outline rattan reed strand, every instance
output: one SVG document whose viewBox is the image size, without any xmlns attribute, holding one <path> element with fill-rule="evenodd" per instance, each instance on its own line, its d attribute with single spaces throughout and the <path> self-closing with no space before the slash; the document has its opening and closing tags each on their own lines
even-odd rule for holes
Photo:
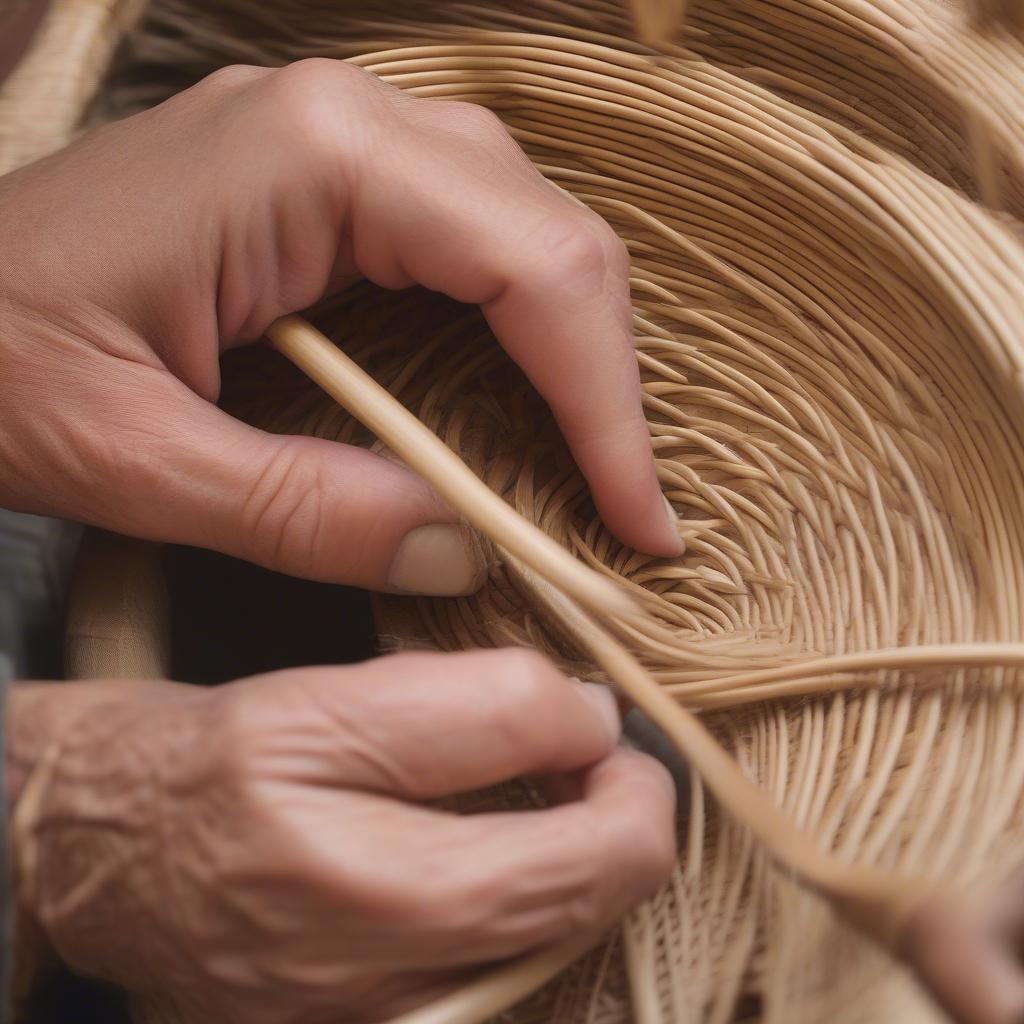
<svg viewBox="0 0 1024 1024">
<path fill-rule="evenodd" d="M 1024 639 L 1024 345 L 1021 216 L 1024 211 L 1024 46 L 1008 31 L 978 28 L 968 15 L 938 0 L 725 0 L 689 5 L 685 46 L 647 50 L 616 2 L 381 2 L 261 4 L 159 0 L 123 54 L 91 117 L 116 117 L 157 101 L 221 65 L 239 60 L 278 64 L 312 54 L 350 59 L 416 95 L 465 99 L 493 107 L 545 175 L 608 218 L 632 251 L 635 323 L 648 417 L 663 487 L 679 513 L 688 552 L 673 563 L 641 557 L 616 545 L 595 519 L 584 486 L 538 400 L 497 348 L 478 314 L 430 295 L 357 288 L 315 310 L 317 324 L 450 445 L 497 493 L 596 570 L 622 581 L 647 614 L 617 632 L 647 672 L 703 722 L 795 827 L 840 862 L 949 885 L 1004 875 L 1021 862 L 1024 730 L 1018 647 Z M 520 1021 L 929 1021 L 936 1012 L 889 956 L 851 932 L 716 803 L 694 775 L 677 874 L 616 936 L 516 1012 Z M 489 587 L 471 600 L 387 602 L 380 621 L 396 646 L 534 643 L 576 674 L 601 675 L 595 662 L 551 626 L 533 585 L 514 561 L 495 555 Z M 229 369 L 225 403 L 256 424 L 362 443 L 372 438 L 300 375 L 269 353 L 244 353 Z"/>
</svg>

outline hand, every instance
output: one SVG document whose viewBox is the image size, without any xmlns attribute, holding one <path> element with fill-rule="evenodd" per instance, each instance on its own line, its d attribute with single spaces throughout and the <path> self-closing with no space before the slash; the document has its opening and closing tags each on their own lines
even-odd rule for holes
<svg viewBox="0 0 1024 1024">
<path fill-rule="evenodd" d="M 665 769 L 646 756 L 616 747 L 619 719 L 608 692 L 568 681 L 540 656 L 521 649 L 447 655 L 409 653 L 343 669 L 296 669 L 207 691 L 171 683 L 22 684 L 13 689 L 8 758 L 15 794 L 46 749 L 58 744 L 53 777 L 42 787 L 29 847 L 20 850 L 32 910 L 56 949 L 73 967 L 156 998 L 173 997 L 186 1021 L 248 1024 L 381 1019 L 454 984 L 475 964 L 504 958 L 585 929 L 598 934 L 661 882 L 674 864 L 674 790 Z M 454 817 L 423 802 L 522 775 L 553 773 L 561 789 L 575 785 L 577 799 L 548 809 Z"/>
<path fill-rule="evenodd" d="M 605 222 L 542 179 L 491 113 L 474 105 L 412 98 L 353 66 L 312 59 L 278 70 L 230 67 L 150 111 L 90 133 L 68 148 L 0 180 L 0 365 L 0 505 L 76 519 L 142 537 L 211 547 L 297 575 L 372 587 L 463 594 L 480 583 L 479 556 L 455 513 L 409 472 L 369 453 L 318 439 L 271 436 L 244 425 L 216 409 L 221 349 L 257 339 L 271 322 L 362 276 L 391 289 L 420 284 L 482 307 L 497 336 L 551 405 L 609 527 L 632 547 L 672 555 L 682 550 L 658 489 L 633 354 L 626 250 Z"/>
</svg>

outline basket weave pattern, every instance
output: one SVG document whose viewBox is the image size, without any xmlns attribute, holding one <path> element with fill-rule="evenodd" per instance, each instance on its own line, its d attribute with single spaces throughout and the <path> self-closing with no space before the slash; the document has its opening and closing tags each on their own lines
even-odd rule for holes
<svg viewBox="0 0 1024 1024">
<path fill-rule="evenodd" d="M 362 286 L 323 305 L 315 319 L 525 514 L 592 564 L 627 581 L 649 609 L 648 624 L 631 646 L 678 699 L 703 712 L 725 746 L 801 827 L 844 858 L 919 874 L 968 879 L 1017 865 L 1024 849 L 1024 705 L 1012 670 L 798 670 L 818 657 L 929 643 L 1024 640 L 1024 101 L 1024 47 L 1010 35 L 975 30 L 964 13 L 938 0 L 710 0 L 691 9 L 686 46 L 654 59 L 635 41 L 618 2 L 372 2 L 245 5 L 159 0 L 128 44 L 90 116 L 124 116 L 235 60 L 276 64 L 312 55 L 348 58 L 417 95 L 476 101 L 495 109 L 544 174 L 610 220 L 631 249 L 638 356 L 661 481 L 682 522 L 688 553 L 669 563 L 622 550 L 596 521 L 584 487 L 543 408 L 474 312 L 418 291 L 397 295 Z M 607 944 L 517 1014 L 561 1021 L 928 1021 L 935 1016 L 908 979 L 772 865 L 741 827 L 716 812 L 695 778 L 675 878 Z M 471 600 L 386 602 L 382 628 L 401 646 L 538 645 L 577 675 L 595 672 L 533 609 L 521 580 L 496 560 L 488 588 Z M 275 357 L 243 352 L 227 376 L 226 405 L 263 427 L 370 444 L 358 426 Z M 78 120 L 70 108 L 43 148 Z"/>
</svg>

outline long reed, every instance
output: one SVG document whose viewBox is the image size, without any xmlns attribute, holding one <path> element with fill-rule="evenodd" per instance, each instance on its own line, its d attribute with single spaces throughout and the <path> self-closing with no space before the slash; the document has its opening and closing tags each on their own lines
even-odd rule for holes
<svg viewBox="0 0 1024 1024">
<path fill-rule="evenodd" d="M 644 671 L 701 720 L 746 776 L 830 861 L 955 889 L 1012 872 L 1024 851 L 1024 715 L 1016 650 L 1024 638 L 1024 323 L 1024 103 L 1024 48 L 1013 32 L 939 0 L 724 0 L 690 3 L 677 41 L 640 42 L 617 0 L 527 0 L 515 6 L 478 0 L 352 0 L 345 4 L 158 0 L 127 44 L 90 117 L 115 117 L 155 102 L 233 60 L 278 64 L 314 54 L 352 60 L 416 95 L 473 100 L 494 108 L 545 175 L 608 218 L 632 251 L 634 318 L 648 417 L 663 486 L 679 514 L 688 552 L 670 563 L 624 551 L 604 532 L 552 423 L 475 312 L 423 293 L 357 288 L 313 311 L 316 324 L 460 454 L 496 493 L 595 570 L 622 582 L 645 615 L 615 631 Z M 863 941 L 716 802 L 695 773 L 676 877 L 616 935 L 515 1012 L 518 1021 L 924 1021 L 936 1012 L 893 956 Z M 471 600 L 381 602 L 380 629 L 396 646 L 534 643 L 576 674 L 601 675 L 593 656 L 567 640 L 519 563 L 496 555 L 488 588 Z M 244 353 L 227 369 L 225 403 L 260 426 L 374 444 L 363 429 L 272 353 Z M 960 1015 L 998 1012 L 978 991 Z"/>
</svg>

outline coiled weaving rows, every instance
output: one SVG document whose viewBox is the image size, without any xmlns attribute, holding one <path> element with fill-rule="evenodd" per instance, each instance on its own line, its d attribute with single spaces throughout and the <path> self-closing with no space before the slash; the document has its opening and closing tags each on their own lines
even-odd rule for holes
<svg viewBox="0 0 1024 1024">
<path fill-rule="evenodd" d="M 546 176 L 607 217 L 631 248 L 638 356 L 661 480 L 682 521 L 688 552 L 670 563 L 622 550 L 596 521 L 584 487 L 543 408 L 472 311 L 418 291 L 397 295 L 362 286 L 322 306 L 316 321 L 451 444 L 500 493 L 589 562 L 628 580 L 651 614 L 630 644 L 667 688 L 699 710 L 744 767 L 803 828 L 843 857 L 918 874 L 967 878 L 1015 866 L 1023 851 L 1024 713 L 1017 674 L 1008 669 L 813 667 L 796 679 L 797 667 L 821 656 L 933 643 L 1024 640 L 1024 256 L 1018 219 L 1024 211 L 1024 48 L 1010 36 L 975 32 L 962 12 L 930 0 L 834 3 L 817 0 L 725 0 L 692 8 L 687 48 L 653 55 L 633 41 L 619 4 L 357 2 L 247 5 L 160 0 L 101 97 L 98 116 L 115 116 L 160 99 L 226 62 L 280 63 L 308 55 L 347 57 L 416 95 L 472 100 L 495 109 Z M 631 919 L 617 938 L 519 1013 L 557 1021 L 928 1020 L 935 1014 L 904 977 L 770 864 L 742 829 L 717 814 L 694 779 L 679 869 L 670 887 Z M 537 644 L 578 674 L 594 673 L 533 610 L 521 581 L 497 562 L 485 592 L 469 600 L 388 603 L 381 622 L 401 645 Z M 226 404 L 266 428 L 365 441 L 358 426 L 275 358 L 260 352 L 234 361 Z"/>
</svg>

